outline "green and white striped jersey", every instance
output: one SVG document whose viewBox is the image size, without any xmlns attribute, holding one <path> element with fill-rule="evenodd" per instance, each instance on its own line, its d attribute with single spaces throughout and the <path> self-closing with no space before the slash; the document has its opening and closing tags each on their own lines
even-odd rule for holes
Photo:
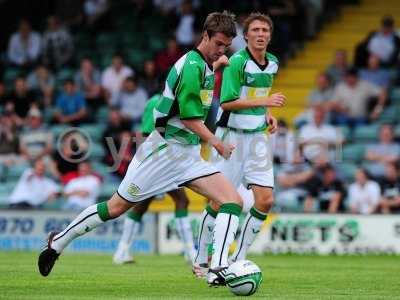
<svg viewBox="0 0 400 300">
<path fill-rule="evenodd" d="M 229 59 L 230 63 L 223 72 L 220 100 L 221 104 L 227 102 L 236 100 L 240 98 L 246 98 L 250 101 L 268 96 L 273 82 L 274 77 L 278 70 L 278 61 L 275 56 L 267 52 L 266 55 L 266 65 L 261 67 L 253 57 L 247 47 L 237 52 Z M 247 132 L 253 132 L 262 131 L 267 128 L 266 115 L 267 109 L 264 107 L 256 107 L 252 108 L 233 111 L 224 111 L 220 107 L 217 116 L 217 126 L 226 127 Z"/>
<path fill-rule="evenodd" d="M 160 100 L 160 94 L 155 94 L 147 101 L 146 105 L 142 118 L 140 127 L 140 131 L 145 135 L 150 135 L 151 133 L 155 128 L 154 119 L 153 115 L 155 107 L 159 104 Z"/>
<path fill-rule="evenodd" d="M 211 68 L 206 62 L 200 51 L 196 49 L 188 52 L 177 61 L 171 69 L 167 77 L 165 87 L 160 102 L 156 107 L 155 111 L 155 124 L 158 131 L 163 135 L 165 139 L 174 141 L 179 143 L 195 145 L 200 143 L 200 137 L 184 126 L 181 120 L 188 119 L 200 119 L 204 121 L 206 118 L 212 102 L 214 83 L 214 73 Z"/>
</svg>

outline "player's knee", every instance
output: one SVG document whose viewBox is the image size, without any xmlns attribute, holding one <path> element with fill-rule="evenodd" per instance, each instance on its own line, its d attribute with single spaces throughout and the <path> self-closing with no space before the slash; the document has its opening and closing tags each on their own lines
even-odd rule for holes
<svg viewBox="0 0 400 300">
<path fill-rule="evenodd" d="M 257 209 L 263 212 L 267 213 L 272 208 L 274 201 L 273 193 L 272 192 L 270 193 L 265 193 L 262 195 L 258 196 L 255 200 L 255 205 Z"/>
<path fill-rule="evenodd" d="M 110 217 L 112 218 L 116 218 L 123 214 L 124 213 L 133 206 L 133 203 L 131 203 L 123 199 L 116 194 L 114 194 L 112 198 L 107 203 L 108 212 Z"/>
</svg>

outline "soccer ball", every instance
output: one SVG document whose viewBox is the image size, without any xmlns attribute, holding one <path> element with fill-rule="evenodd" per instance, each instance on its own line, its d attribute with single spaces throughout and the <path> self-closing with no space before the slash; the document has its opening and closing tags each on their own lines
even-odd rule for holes
<svg viewBox="0 0 400 300">
<path fill-rule="evenodd" d="M 260 269 L 257 265 L 252 262 L 248 260 L 240 260 L 230 265 L 224 272 L 225 281 L 231 292 L 236 295 L 241 296 L 247 296 L 251 295 L 255 293 L 259 287 L 262 281 L 262 274 Z"/>
</svg>

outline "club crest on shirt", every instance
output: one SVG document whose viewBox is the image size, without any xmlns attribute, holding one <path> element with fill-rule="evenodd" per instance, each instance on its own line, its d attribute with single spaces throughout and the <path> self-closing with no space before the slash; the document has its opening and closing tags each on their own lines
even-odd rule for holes
<svg viewBox="0 0 400 300">
<path fill-rule="evenodd" d="M 140 188 L 136 185 L 132 183 L 131 182 L 127 190 L 127 193 L 133 196 L 135 196 L 139 194 L 140 190 Z"/>
</svg>

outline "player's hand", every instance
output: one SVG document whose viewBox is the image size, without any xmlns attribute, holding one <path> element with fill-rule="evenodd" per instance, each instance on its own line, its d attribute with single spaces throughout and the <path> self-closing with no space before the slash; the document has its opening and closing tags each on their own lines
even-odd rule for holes
<svg viewBox="0 0 400 300">
<path fill-rule="evenodd" d="M 228 144 L 223 143 L 221 140 L 217 139 L 213 141 L 212 140 L 211 144 L 224 159 L 229 159 L 232 153 L 235 148 L 235 146 Z"/>
<path fill-rule="evenodd" d="M 271 134 L 273 134 L 277 131 L 278 127 L 278 123 L 276 118 L 271 115 L 268 115 L 267 118 L 267 122 L 269 126 L 268 127 L 268 132 Z"/>
<path fill-rule="evenodd" d="M 265 99 L 265 106 L 270 107 L 281 107 L 285 104 L 286 98 L 282 93 L 278 92 L 273 94 L 269 97 Z"/>
<path fill-rule="evenodd" d="M 226 55 L 222 55 L 218 60 L 213 63 L 213 65 L 214 71 L 215 71 L 225 66 L 229 65 L 229 60 L 227 56 Z"/>
</svg>

